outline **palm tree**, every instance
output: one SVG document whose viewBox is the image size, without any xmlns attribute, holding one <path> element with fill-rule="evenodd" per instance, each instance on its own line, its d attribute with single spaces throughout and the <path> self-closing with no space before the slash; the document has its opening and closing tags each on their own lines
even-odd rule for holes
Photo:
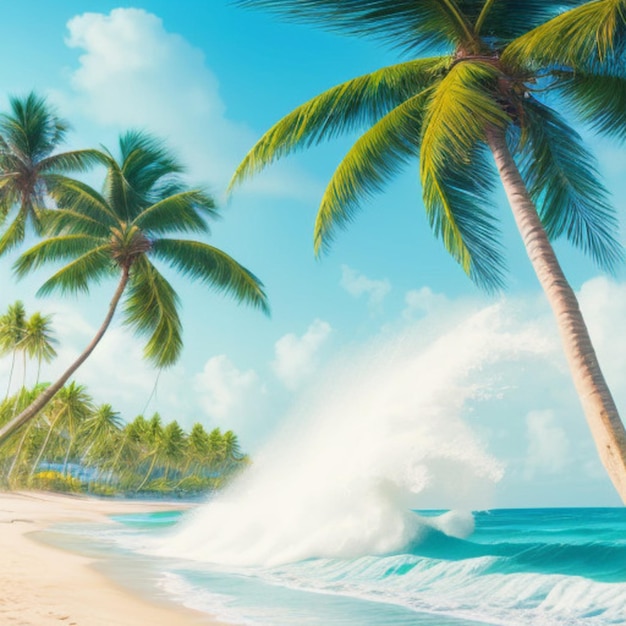
<svg viewBox="0 0 626 626">
<path fill-rule="evenodd" d="M 151 477 L 157 463 L 162 460 L 164 444 L 164 431 L 159 413 L 155 413 L 147 423 L 145 429 L 142 434 L 142 443 L 145 447 L 147 451 L 144 459 L 151 458 L 148 469 L 136 490 L 139 492 Z"/>
<path fill-rule="evenodd" d="M 50 405 L 47 417 L 48 421 L 48 432 L 40 448 L 39 453 L 31 469 L 31 476 L 35 473 L 39 465 L 43 459 L 53 435 L 56 435 L 56 444 L 57 453 L 51 456 L 63 458 L 63 470 L 65 471 L 69 460 L 70 454 L 81 426 L 93 412 L 93 402 L 85 387 L 72 382 L 60 390 Z"/>
<path fill-rule="evenodd" d="M 176 420 L 168 424 L 163 430 L 161 453 L 162 461 L 165 469 L 164 478 L 168 478 L 171 471 L 180 467 L 184 460 L 187 442 L 185 432 Z"/>
<path fill-rule="evenodd" d="M 14 371 L 16 358 L 18 351 L 23 350 L 24 342 L 27 332 L 26 312 L 22 301 L 17 301 L 9 306 L 6 313 L 0 317 L 0 354 L 4 355 L 11 352 L 11 363 L 5 397 L 5 401 L 8 398 Z"/>
<path fill-rule="evenodd" d="M 58 342 L 53 333 L 52 328 L 50 315 L 43 315 L 38 312 L 34 312 L 26 323 L 25 335 L 20 348 L 32 359 L 37 359 L 37 370 L 36 385 L 39 381 L 42 361 L 49 363 L 55 358 L 57 354 L 54 347 Z"/>
<path fill-rule="evenodd" d="M 617 220 L 595 168 L 595 162 L 578 134 L 551 104 L 555 102 L 609 136 L 626 137 L 626 0 L 523 0 L 240 0 L 240 5 L 267 7 L 286 17 L 359 36 L 371 36 L 404 51 L 410 59 L 340 84 L 303 104 L 272 127 L 249 152 L 235 174 L 230 188 L 280 157 L 344 133 L 364 131 L 334 173 L 323 196 L 315 224 L 314 245 L 317 253 L 329 246 L 338 228 L 345 228 L 355 216 L 362 200 L 379 191 L 410 159 L 419 158 L 424 207 L 435 234 L 471 278 L 486 289 L 498 289 L 503 284 L 502 259 L 497 222 L 490 205 L 495 163 L 531 262 L 555 314 L 570 369 L 602 461 L 621 498 L 626 502 L 626 432 L 600 368 L 574 293 L 566 279 L 550 244 L 561 236 L 591 255 L 602 268 L 610 269 L 624 258 L 615 236 Z M 576 7 L 560 14 L 564 6 Z"/>
<path fill-rule="evenodd" d="M 103 155 L 109 166 L 102 194 L 82 182 L 57 176 L 54 183 L 54 197 L 59 208 L 45 213 L 47 237 L 27 251 L 15 262 L 18 277 L 49 262 L 70 261 L 43 284 L 39 293 L 46 294 L 56 290 L 65 293 L 87 292 L 90 284 L 116 275 L 119 281 L 103 323 L 86 349 L 39 398 L 0 430 L 0 442 L 21 425 L 34 417 L 88 357 L 104 335 L 123 296 L 125 323 L 141 336 L 148 337 L 144 356 L 158 367 L 170 366 L 178 359 L 182 346 L 177 294 L 152 261 L 163 262 L 179 272 L 212 288 L 229 293 L 238 300 L 267 311 L 267 302 L 262 283 L 250 272 L 222 251 L 203 242 L 165 237 L 169 233 L 195 233 L 208 231 L 207 218 L 217 216 L 213 199 L 203 191 L 186 187 L 180 178 L 181 166 L 158 141 L 143 133 L 130 132 L 120 137 L 120 162 L 108 153 Z"/>
<path fill-rule="evenodd" d="M 23 242 L 29 224 L 37 234 L 41 234 L 41 213 L 45 207 L 44 202 L 56 174 L 84 171 L 101 160 L 98 152 L 93 150 L 79 150 L 60 153 L 54 153 L 65 139 L 69 127 L 68 123 L 59 117 L 43 98 L 31 92 L 26 98 L 10 98 L 10 113 L 0 115 L 0 218 L 4 219 L 14 209 L 16 215 L 0 237 L 0 256 Z"/>
<path fill-rule="evenodd" d="M 210 446 L 209 435 L 204 428 L 202 424 L 197 422 L 193 426 L 189 434 L 187 441 L 187 449 L 186 454 L 187 462 L 185 472 L 187 472 L 192 468 L 192 473 L 199 473 L 201 468 L 206 466 L 209 462 Z"/>
<path fill-rule="evenodd" d="M 103 470 L 112 469 L 112 463 L 123 446 L 122 421 L 120 414 L 114 410 L 110 404 L 103 404 L 95 409 L 84 421 L 79 436 L 81 443 L 81 461 L 96 468 L 99 475 Z"/>
</svg>

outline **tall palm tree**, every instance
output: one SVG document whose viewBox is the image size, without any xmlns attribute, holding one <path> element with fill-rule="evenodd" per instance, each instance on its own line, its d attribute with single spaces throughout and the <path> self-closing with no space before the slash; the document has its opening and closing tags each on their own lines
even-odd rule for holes
<svg viewBox="0 0 626 626">
<path fill-rule="evenodd" d="M 125 295 L 124 320 L 137 334 L 148 338 L 144 354 L 157 367 L 171 366 L 179 358 L 182 345 L 177 293 L 152 261 L 161 262 L 208 287 L 231 294 L 238 300 L 267 311 L 267 299 L 261 282 L 250 272 L 221 250 L 202 242 L 163 236 L 172 233 L 204 233 L 208 231 L 207 218 L 216 217 L 217 211 L 211 196 L 200 190 L 187 188 L 180 176 L 182 167 L 157 140 L 144 133 L 130 132 L 120 137 L 120 162 L 109 153 L 103 154 L 108 166 L 103 192 L 99 193 L 85 183 L 59 176 L 55 178 L 53 193 L 58 209 L 45 213 L 47 238 L 26 251 L 15 264 L 18 277 L 49 262 L 70 261 L 43 284 L 39 293 L 62 292 L 87 292 L 91 284 L 116 275 L 119 281 L 103 323 L 86 349 L 40 397 L 8 424 L 0 428 L 0 443 L 21 425 L 34 417 L 88 357 L 106 332 L 121 299 Z"/>
<path fill-rule="evenodd" d="M 29 224 L 38 235 L 42 232 L 41 213 L 45 207 L 44 200 L 50 189 L 54 176 L 63 173 L 84 171 L 101 160 L 98 152 L 93 150 L 78 150 L 60 153 L 56 152 L 65 139 L 69 126 L 65 120 L 61 119 L 43 97 L 31 92 L 24 98 L 10 98 L 10 113 L 0 115 L 0 219 L 4 219 L 14 210 L 14 217 L 0 237 L 0 256 L 23 242 Z"/>
<path fill-rule="evenodd" d="M 36 312 L 27 319 L 25 335 L 21 345 L 22 349 L 27 356 L 37 361 L 37 370 L 36 385 L 39 381 L 42 362 L 50 363 L 57 355 L 54 347 L 58 342 L 54 335 L 52 328 L 51 316 Z"/>
<path fill-rule="evenodd" d="M 344 133 L 363 132 L 334 173 L 323 196 L 315 224 L 314 243 L 316 252 L 328 248 L 338 228 L 346 227 L 355 216 L 362 200 L 377 192 L 412 158 L 419 158 L 424 207 L 435 234 L 473 280 L 490 290 L 503 285 L 503 266 L 497 222 L 490 205 L 495 163 L 530 260 L 556 317 L 570 369 L 602 461 L 621 498 L 626 502 L 626 432 L 600 368 L 574 293 L 565 277 L 550 242 L 563 236 L 609 270 L 622 260 L 622 249 L 615 238 L 616 218 L 591 156 L 579 136 L 553 104 L 572 112 L 604 134 L 626 138 L 626 0 L 434 0 L 240 0 L 240 5 L 266 7 L 292 19 L 359 36 L 371 36 L 405 52 L 410 59 L 338 85 L 303 104 L 272 127 L 250 151 L 234 175 L 231 187 L 280 157 Z M 561 14 L 564 6 L 575 7 Z"/>
<path fill-rule="evenodd" d="M 18 352 L 24 349 L 24 342 L 27 332 L 27 327 L 26 312 L 22 301 L 17 301 L 9 306 L 6 313 L 0 317 L 0 355 L 11 354 L 11 362 L 5 398 L 5 401 L 9 396 L 11 384 L 15 367 L 15 363 Z"/>
</svg>

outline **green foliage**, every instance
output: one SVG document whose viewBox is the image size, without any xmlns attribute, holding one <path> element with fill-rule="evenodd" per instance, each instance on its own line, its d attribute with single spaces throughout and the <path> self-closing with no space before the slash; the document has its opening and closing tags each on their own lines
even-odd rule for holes
<svg viewBox="0 0 626 626">
<path fill-rule="evenodd" d="M 626 0 L 594 0 L 572 9 L 546 22 L 515 40 L 503 53 L 503 60 L 508 63 L 532 65 L 536 67 L 547 66 L 567 66 L 577 69 L 586 69 L 597 63 L 612 59 L 617 60 L 623 54 L 626 41 Z"/>
<path fill-rule="evenodd" d="M 552 240 L 564 235 L 576 246 L 592 256 L 600 266 L 610 270 L 622 260 L 622 250 L 615 240 L 615 233 L 618 229 L 618 222 L 609 202 L 608 194 L 599 178 L 593 155 L 584 147 L 581 137 L 554 111 L 535 101 L 529 101 L 525 108 L 526 116 L 522 130 L 523 138 L 520 153 L 520 168 L 548 235 Z"/>
<path fill-rule="evenodd" d="M 0 237 L 0 256 L 22 243 L 29 225 L 37 234 L 42 233 L 41 212 L 45 209 L 44 198 L 49 191 L 56 174 L 85 171 L 100 160 L 94 150 L 81 150 L 62 153 L 55 152 L 65 139 L 69 126 L 67 122 L 60 118 L 44 99 L 33 92 L 22 98 L 10 97 L 10 112 L 0 115 L 0 216 L 5 217 L 13 211 L 14 217 Z"/>
<path fill-rule="evenodd" d="M 120 277 L 120 289 L 125 289 L 124 310 L 126 323 L 139 335 L 146 338 L 145 357 L 158 367 L 170 366 L 178 360 L 182 347 L 182 329 L 179 317 L 179 301 L 174 289 L 152 260 L 164 263 L 192 279 L 234 296 L 236 300 L 268 311 L 267 300 L 262 283 L 250 272 L 225 253 L 203 242 L 166 238 L 167 233 L 208 232 L 207 219 L 217 216 L 214 200 L 202 190 L 187 188 L 180 175 L 182 167 L 160 142 L 145 133 L 130 132 L 120 137 L 119 162 L 108 152 L 99 153 L 99 160 L 107 165 L 107 173 L 102 194 L 85 184 L 60 175 L 52 176 L 49 191 L 58 208 L 40 213 L 46 238 L 22 254 L 15 264 L 16 274 L 20 277 L 49 263 L 66 262 L 41 287 L 40 294 L 87 292 L 92 284 L 116 275 Z"/>
<path fill-rule="evenodd" d="M 24 426 L 0 448 L 0 486 L 18 489 L 31 488 L 70 492 L 83 492 L 104 496 L 139 493 L 182 495 L 218 489 L 249 464 L 249 458 L 242 453 L 235 433 L 214 428 L 210 434 L 197 422 L 188 434 L 176 420 L 165 423 L 157 412 L 149 420 L 139 415 L 131 423 L 125 423 L 119 414 L 108 404 L 96 406 L 84 387 L 72 382 L 63 389 L 35 420 Z M 0 425 L 9 420 L 15 411 L 28 404 L 41 391 L 40 387 L 30 390 L 22 389 L 19 394 L 0 403 Z"/>
<path fill-rule="evenodd" d="M 549 236 L 564 236 L 608 270 L 623 258 L 616 235 L 614 209 L 609 204 L 591 158 L 575 133 L 548 106 L 550 92 L 560 95 L 577 115 L 601 132 L 622 139 L 626 137 L 626 0 L 423 0 L 239 0 L 241 6 L 266 8 L 285 18 L 359 36 L 372 36 L 414 55 L 428 51 L 442 56 L 416 58 L 370 73 L 330 89 L 301 106 L 276 123 L 248 153 L 234 175 L 231 187 L 282 157 L 345 133 L 362 132 L 334 173 L 321 201 L 314 230 L 314 251 L 327 250 L 339 230 L 351 223 L 364 201 L 380 191 L 411 159 L 419 159 L 424 208 L 434 233 L 470 278 L 489 291 L 503 286 L 504 261 L 491 197 L 496 176 L 488 144 L 489 133 L 503 131 L 519 140 L 518 162 Z"/>
</svg>

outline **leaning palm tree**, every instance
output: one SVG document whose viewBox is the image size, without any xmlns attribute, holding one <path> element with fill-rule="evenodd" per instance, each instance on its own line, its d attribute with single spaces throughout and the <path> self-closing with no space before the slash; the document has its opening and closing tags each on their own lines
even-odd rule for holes
<svg viewBox="0 0 626 626">
<path fill-rule="evenodd" d="M 297 108 L 268 131 L 250 151 L 234 175 L 231 188 L 280 157 L 344 133 L 363 132 L 334 173 L 323 196 L 315 224 L 314 243 L 316 253 L 328 248 L 338 228 L 346 227 L 355 216 L 363 200 L 377 192 L 412 158 L 419 158 L 424 207 L 435 234 L 470 277 L 489 290 L 503 285 L 503 265 L 497 222 L 490 205 L 495 163 L 530 260 L 555 314 L 572 375 L 602 461 L 621 498 L 626 502 L 626 432 L 600 369 L 575 294 L 565 278 L 550 242 L 562 236 L 594 258 L 602 268 L 612 269 L 622 258 L 622 250 L 615 237 L 616 219 L 592 157 L 579 136 L 560 113 L 563 107 L 608 136 L 626 137 L 626 0 L 523 0 L 239 0 L 240 5 L 267 7 L 292 19 L 359 36 L 371 36 L 404 51 L 410 59 L 338 85 Z M 564 6 L 575 7 L 561 14 Z"/>
<path fill-rule="evenodd" d="M 47 237 L 27 251 L 17 260 L 15 267 L 19 277 L 49 262 L 70 261 L 43 284 L 39 293 L 46 294 L 56 291 L 64 293 L 87 292 L 91 284 L 116 275 L 119 281 L 103 323 L 88 346 L 60 377 L 26 409 L 0 429 L 0 442 L 33 417 L 50 400 L 94 350 L 109 326 L 120 301 L 124 296 L 124 322 L 137 333 L 147 338 L 145 357 L 159 368 L 176 363 L 182 348 L 182 343 L 177 294 L 155 264 L 163 263 L 208 287 L 229 293 L 238 300 L 267 311 L 267 302 L 262 283 L 250 272 L 221 250 L 202 242 L 163 236 L 172 233 L 204 233 L 208 231 L 207 218 L 216 216 L 217 212 L 212 198 L 202 190 L 188 188 L 180 178 L 181 166 L 157 140 L 143 133 L 129 132 L 120 138 L 120 162 L 108 153 L 103 154 L 109 167 L 103 190 L 100 194 L 87 184 L 59 176 L 54 180 L 54 197 L 58 208 L 45 214 Z"/>
<path fill-rule="evenodd" d="M 4 219 L 13 212 L 12 220 L 0 236 L 0 256 L 23 242 L 29 225 L 37 235 L 42 233 L 41 214 L 45 207 L 44 201 L 50 189 L 51 180 L 58 174 L 84 171 L 99 161 L 99 154 L 93 150 L 78 150 L 58 153 L 58 149 L 65 139 L 69 126 L 67 122 L 60 118 L 43 97 L 31 93 L 23 98 L 10 98 L 10 113 L 0 115 L 0 218 Z"/>
</svg>

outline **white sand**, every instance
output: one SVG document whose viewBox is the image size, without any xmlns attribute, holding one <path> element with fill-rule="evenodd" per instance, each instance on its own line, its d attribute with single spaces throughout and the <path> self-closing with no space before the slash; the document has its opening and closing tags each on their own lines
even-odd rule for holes
<svg viewBox="0 0 626 626">
<path fill-rule="evenodd" d="M 159 604 L 134 595 L 91 567 L 92 559 L 42 544 L 28 535 L 32 532 L 42 530 L 52 524 L 60 522 L 103 522 L 108 514 L 158 511 L 183 507 L 155 502 L 130 502 L 59 495 L 39 492 L 21 492 L 17 493 L 0 493 L 0 624 L 6 626 L 194 626 L 219 624 L 203 614 L 168 604 Z"/>
</svg>

